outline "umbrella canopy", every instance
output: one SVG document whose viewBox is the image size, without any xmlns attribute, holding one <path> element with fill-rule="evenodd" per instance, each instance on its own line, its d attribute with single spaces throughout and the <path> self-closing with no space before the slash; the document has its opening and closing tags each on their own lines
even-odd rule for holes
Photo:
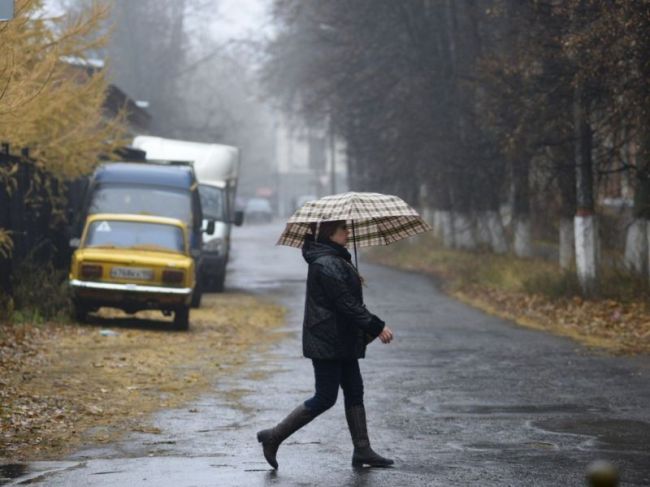
<svg viewBox="0 0 650 487">
<path fill-rule="evenodd" d="M 376 193 L 365 193 L 349 192 L 323 198 L 305 203 L 288 221 L 286 227 L 277 244 L 301 248 L 306 236 L 311 234 L 310 223 L 327 221 L 344 220 L 351 224 L 353 232 L 349 240 L 355 247 L 386 245 L 433 229 L 420 217 L 416 211 L 400 198 L 396 196 Z"/>
</svg>

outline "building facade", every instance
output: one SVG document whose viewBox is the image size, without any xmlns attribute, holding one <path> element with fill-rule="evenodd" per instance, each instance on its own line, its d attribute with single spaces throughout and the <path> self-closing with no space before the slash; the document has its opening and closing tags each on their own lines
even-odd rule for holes
<svg viewBox="0 0 650 487">
<path fill-rule="evenodd" d="M 289 217 L 305 200 L 318 198 L 328 195 L 347 191 L 347 169 L 345 145 L 340 139 L 332 135 L 324 124 L 310 124 L 290 118 L 282 114 L 277 114 L 274 125 L 275 141 L 274 159 L 275 163 L 275 175 L 274 182 L 278 216 Z"/>
</svg>

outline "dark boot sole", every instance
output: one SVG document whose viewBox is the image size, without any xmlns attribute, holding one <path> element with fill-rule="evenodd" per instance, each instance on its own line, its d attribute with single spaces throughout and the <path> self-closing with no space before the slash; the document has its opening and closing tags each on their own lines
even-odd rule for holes
<svg viewBox="0 0 650 487">
<path fill-rule="evenodd" d="M 395 463 L 385 464 L 377 464 L 365 462 L 352 461 L 352 466 L 356 468 L 363 468 L 367 466 L 367 467 L 372 468 L 388 468 L 392 467 Z"/>
</svg>

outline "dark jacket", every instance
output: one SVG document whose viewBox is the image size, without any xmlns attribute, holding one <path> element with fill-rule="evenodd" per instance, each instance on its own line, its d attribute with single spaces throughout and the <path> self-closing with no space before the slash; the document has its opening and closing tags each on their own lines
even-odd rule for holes
<svg viewBox="0 0 650 487">
<path fill-rule="evenodd" d="M 315 241 L 306 239 L 303 248 L 303 256 L 309 265 L 303 329 L 303 353 L 305 357 L 317 359 L 349 359 L 364 358 L 366 343 L 380 334 L 384 327 L 384 322 L 368 311 L 363 303 L 361 280 L 351 261 L 349 252 L 342 246 L 330 241 Z"/>
</svg>

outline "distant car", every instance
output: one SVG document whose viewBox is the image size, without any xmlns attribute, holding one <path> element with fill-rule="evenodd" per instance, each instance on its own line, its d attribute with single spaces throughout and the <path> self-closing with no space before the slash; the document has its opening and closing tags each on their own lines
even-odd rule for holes
<svg viewBox="0 0 650 487">
<path fill-rule="evenodd" d="M 262 198 L 252 198 L 246 203 L 245 214 L 246 220 L 250 222 L 271 222 L 273 217 L 273 212 L 269 200 Z"/>
<path fill-rule="evenodd" d="M 189 313 L 192 295 L 195 285 L 195 265 L 190 253 L 188 229 L 182 221 L 177 219 L 144 215 L 114 214 L 96 214 L 88 217 L 82 236 L 79 248 L 73 254 L 69 278 L 75 319 L 85 321 L 88 313 L 103 307 L 119 308 L 130 314 L 145 309 L 158 309 L 167 314 L 174 313 L 174 324 L 176 328 L 185 330 L 189 328 Z"/>
</svg>

